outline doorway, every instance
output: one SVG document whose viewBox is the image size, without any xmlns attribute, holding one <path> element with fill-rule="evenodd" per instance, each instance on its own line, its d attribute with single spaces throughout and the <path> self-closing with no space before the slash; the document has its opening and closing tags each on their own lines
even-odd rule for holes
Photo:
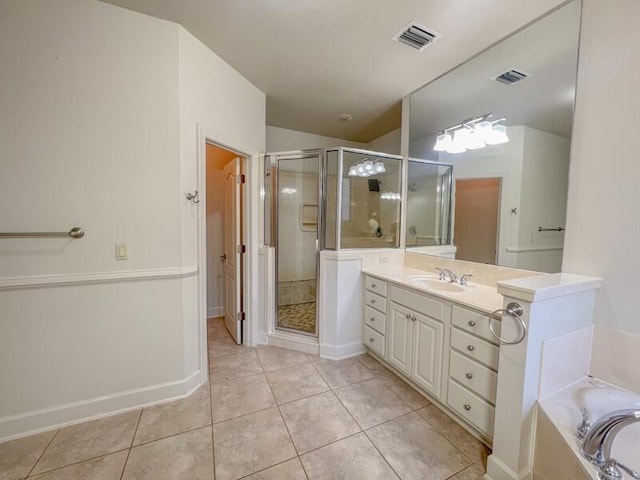
<svg viewBox="0 0 640 480">
<path fill-rule="evenodd" d="M 245 158 L 232 151 L 211 143 L 206 142 L 206 165 L 206 263 L 207 267 L 206 290 L 207 319 L 223 318 L 225 326 L 237 344 L 243 343 L 244 297 L 244 256 L 246 249 L 244 239 L 244 214 L 243 189 L 245 182 Z"/>
<path fill-rule="evenodd" d="M 496 264 L 497 256 L 497 243 L 501 182 L 501 178 L 476 178 L 472 179 L 456 179 L 454 241 L 457 248 L 456 259 L 488 264 Z"/>
</svg>

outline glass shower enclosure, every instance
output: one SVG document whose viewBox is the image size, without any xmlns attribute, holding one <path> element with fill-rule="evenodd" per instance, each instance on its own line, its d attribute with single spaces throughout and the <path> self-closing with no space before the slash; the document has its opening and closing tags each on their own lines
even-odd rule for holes
<svg viewBox="0 0 640 480">
<path fill-rule="evenodd" d="M 276 313 L 276 329 L 317 336 L 317 288 L 319 269 L 319 252 L 324 249 L 334 250 L 360 248 L 400 248 L 400 224 L 402 189 L 402 157 L 356 149 L 339 147 L 334 149 L 273 153 L 265 155 L 265 245 L 275 247 Z"/>
</svg>

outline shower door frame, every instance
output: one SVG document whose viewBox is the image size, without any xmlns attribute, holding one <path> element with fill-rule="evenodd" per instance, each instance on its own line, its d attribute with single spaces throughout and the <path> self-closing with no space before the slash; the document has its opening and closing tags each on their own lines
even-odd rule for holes
<svg viewBox="0 0 640 480">
<path fill-rule="evenodd" d="M 268 217 L 269 223 L 267 228 L 270 234 L 270 239 L 265 238 L 265 243 L 274 248 L 274 274 L 275 284 L 274 293 L 275 297 L 274 330 L 278 331 L 297 334 L 319 339 L 319 296 L 320 270 L 320 252 L 323 248 L 326 227 L 325 222 L 324 194 L 326 183 L 325 150 L 319 149 L 282 152 L 270 152 L 265 154 L 265 170 L 268 171 L 271 199 L 271 210 Z M 291 160 L 316 159 L 318 163 L 317 219 L 315 257 L 316 255 L 316 273 L 315 278 L 316 282 L 315 305 L 315 332 L 311 333 L 292 328 L 282 327 L 278 325 L 279 268 L 278 257 L 279 248 L 278 244 L 279 224 L 278 220 L 279 204 L 279 186 L 278 163 L 280 159 Z"/>
</svg>

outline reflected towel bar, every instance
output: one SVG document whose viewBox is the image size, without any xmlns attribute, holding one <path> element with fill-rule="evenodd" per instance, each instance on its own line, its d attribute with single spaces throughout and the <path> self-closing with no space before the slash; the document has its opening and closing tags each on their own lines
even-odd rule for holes
<svg viewBox="0 0 640 480">
<path fill-rule="evenodd" d="M 563 227 L 549 228 L 544 228 L 540 226 L 539 225 L 538 232 L 556 231 L 560 232 L 565 231 L 565 228 Z"/>
<path fill-rule="evenodd" d="M 78 239 L 83 237 L 85 233 L 82 227 L 73 227 L 67 232 L 26 232 L 4 233 L 0 232 L 0 238 L 27 238 L 50 237 L 48 238 L 57 237 L 70 237 L 74 239 Z"/>
</svg>

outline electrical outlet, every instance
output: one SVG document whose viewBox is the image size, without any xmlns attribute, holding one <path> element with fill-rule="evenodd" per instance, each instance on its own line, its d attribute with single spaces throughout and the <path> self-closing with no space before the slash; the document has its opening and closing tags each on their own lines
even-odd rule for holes
<svg viewBox="0 0 640 480">
<path fill-rule="evenodd" d="M 380 264 L 384 264 L 388 263 L 389 259 L 389 257 L 387 256 L 380 256 L 379 258 L 379 262 Z"/>
</svg>

